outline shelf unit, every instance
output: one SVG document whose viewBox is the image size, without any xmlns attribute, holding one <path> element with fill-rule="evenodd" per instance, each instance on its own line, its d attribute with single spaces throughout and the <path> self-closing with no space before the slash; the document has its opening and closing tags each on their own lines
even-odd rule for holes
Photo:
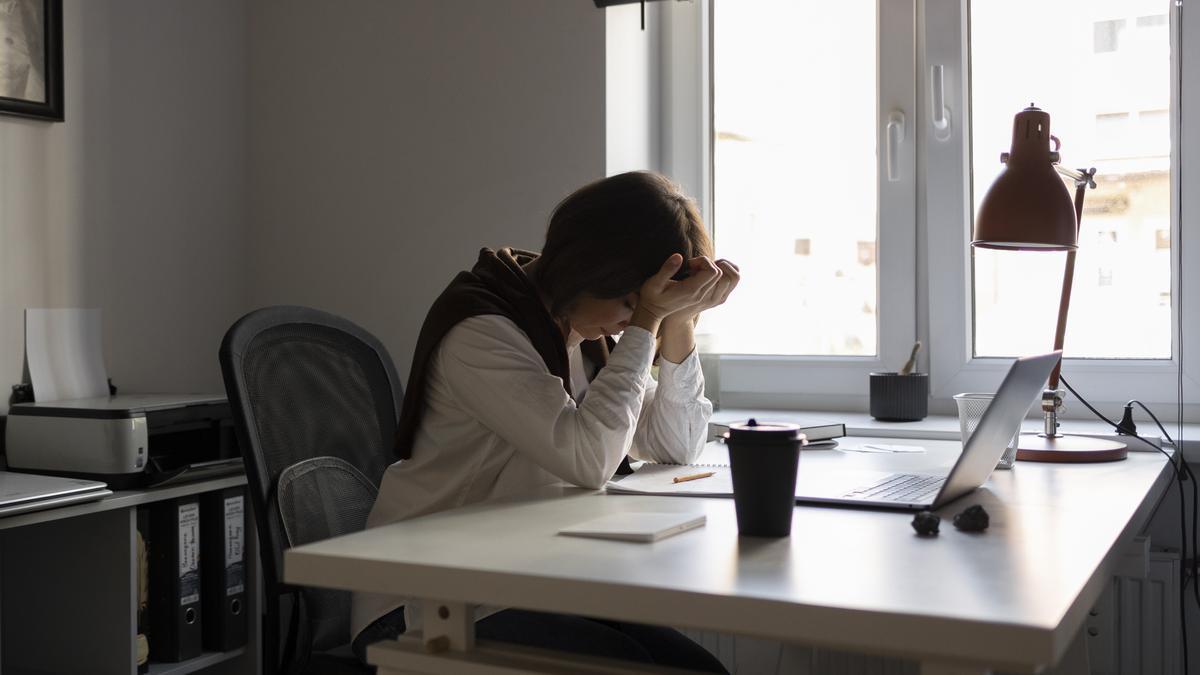
<svg viewBox="0 0 1200 675">
<path fill-rule="evenodd" d="M 76 673 L 92 675 L 136 675 L 136 618 L 137 614 L 136 513 L 140 505 L 247 484 L 244 476 L 232 476 L 155 489 L 120 491 L 101 500 L 0 518 L 0 672 L 21 675 Z M 261 671 L 260 569 L 254 517 L 246 500 L 246 559 L 247 644 L 230 652 L 208 652 L 180 663 L 151 663 L 151 675 L 181 675 L 200 672 L 206 675 L 258 675 Z"/>
</svg>

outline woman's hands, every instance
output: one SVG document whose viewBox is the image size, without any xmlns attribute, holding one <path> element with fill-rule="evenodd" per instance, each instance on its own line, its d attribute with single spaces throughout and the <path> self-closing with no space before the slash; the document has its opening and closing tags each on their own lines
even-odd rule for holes
<svg viewBox="0 0 1200 675">
<path fill-rule="evenodd" d="M 663 341 L 661 352 L 664 357 L 676 363 L 681 362 L 694 348 L 693 327 L 700 311 L 723 304 L 740 280 L 739 267 L 726 260 L 713 261 L 706 257 L 698 257 L 687 261 L 689 276 L 680 282 L 671 279 L 684 263 L 681 254 L 672 254 L 657 273 L 643 284 L 637 306 L 629 323 L 656 333 L 662 327 Z"/>
<path fill-rule="evenodd" d="M 714 262 L 704 257 L 698 257 L 689 261 L 691 273 L 695 274 L 698 268 L 715 268 L 719 274 L 717 279 L 708 289 L 703 296 L 694 303 L 681 308 L 663 320 L 664 325 L 676 323 L 694 325 L 699 315 L 703 311 L 723 304 L 740 281 L 740 269 L 733 263 L 724 259 L 719 259 Z"/>
<path fill-rule="evenodd" d="M 689 262 L 689 276 L 680 282 L 671 279 L 678 272 L 683 262 L 682 256 L 676 252 L 668 258 L 657 273 L 645 282 L 640 290 L 634 316 L 636 320 L 639 313 L 647 315 L 659 322 L 681 310 L 701 302 L 720 278 L 722 272 L 706 258 L 696 258 Z"/>
</svg>

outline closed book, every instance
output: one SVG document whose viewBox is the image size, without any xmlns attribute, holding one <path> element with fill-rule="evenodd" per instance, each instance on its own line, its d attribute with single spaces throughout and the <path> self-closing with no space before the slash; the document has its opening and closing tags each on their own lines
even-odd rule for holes
<svg viewBox="0 0 1200 675">
<path fill-rule="evenodd" d="M 198 497 L 191 496 L 154 503 L 150 508 L 149 574 L 150 578 L 150 631 L 148 635 L 151 661 L 178 662 L 199 656 L 202 648 L 202 623 L 200 557 L 200 506 Z"/>
<path fill-rule="evenodd" d="M 706 521 L 706 514 L 670 512 L 639 512 L 611 514 L 558 530 L 560 535 L 650 543 L 692 529 L 703 526 Z"/>
<path fill-rule="evenodd" d="M 805 434 L 806 440 L 811 444 L 827 441 L 846 436 L 845 423 L 828 423 L 824 424 L 807 425 L 801 424 L 801 433 Z M 723 439 L 725 434 L 729 429 L 728 425 L 711 422 L 709 423 L 710 439 Z"/>
<path fill-rule="evenodd" d="M 206 651 L 228 651 L 244 645 L 247 639 L 247 624 L 245 554 L 245 489 L 239 486 L 201 495 L 201 552 L 203 620 L 203 644 Z"/>
</svg>

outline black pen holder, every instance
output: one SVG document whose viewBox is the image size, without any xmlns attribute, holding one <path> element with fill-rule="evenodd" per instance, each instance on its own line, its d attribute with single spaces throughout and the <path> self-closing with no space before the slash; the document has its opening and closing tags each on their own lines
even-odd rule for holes
<svg viewBox="0 0 1200 675">
<path fill-rule="evenodd" d="M 870 373 L 870 415 L 881 421 L 916 421 L 926 418 L 928 411 L 928 398 L 929 392 L 928 375 L 924 373 L 903 374 L 892 372 L 890 373 Z"/>
</svg>

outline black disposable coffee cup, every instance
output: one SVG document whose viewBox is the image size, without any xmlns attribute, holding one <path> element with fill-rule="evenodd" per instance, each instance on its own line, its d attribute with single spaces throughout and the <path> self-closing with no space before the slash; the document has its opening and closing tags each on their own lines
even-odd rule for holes
<svg viewBox="0 0 1200 675">
<path fill-rule="evenodd" d="M 759 422 L 752 418 L 748 422 L 731 424 L 725 436 L 730 458 L 735 504 L 739 533 L 744 536 L 783 537 L 790 536 L 792 516 L 795 504 L 795 490 L 800 449 L 807 441 L 797 424 Z"/>
</svg>

